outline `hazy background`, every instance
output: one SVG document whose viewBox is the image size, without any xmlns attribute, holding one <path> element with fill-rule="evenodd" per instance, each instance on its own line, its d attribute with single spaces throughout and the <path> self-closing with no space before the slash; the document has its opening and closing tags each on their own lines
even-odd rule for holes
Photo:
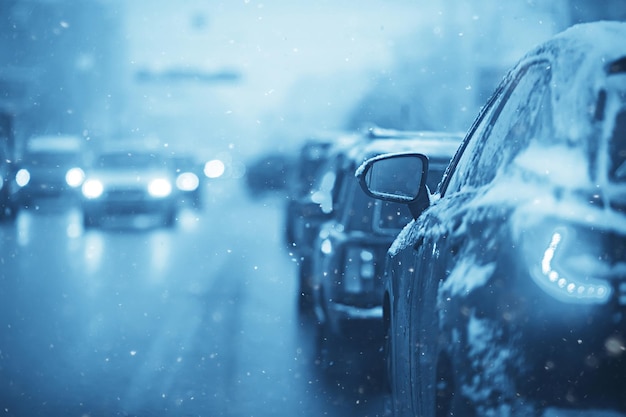
<svg viewBox="0 0 626 417">
<path fill-rule="evenodd" d="M 504 73 L 526 50 L 573 23 L 604 18 L 623 19 L 626 15 L 622 1 L 538 0 L 453 2 L 449 0 L 318 0 L 314 1 L 269 0 L 205 1 L 193 0 L 1 0 L 0 5 L 0 106 L 15 115 L 18 144 L 33 133 L 80 133 L 98 144 L 116 137 L 147 136 L 175 148 L 190 149 L 206 158 L 224 151 L 244 158 L 270 148 L 292 150 L 308 135 L 319 130 L 353 129 L 368 123 L 397 128 L 465 130 Z"/>
</svg>

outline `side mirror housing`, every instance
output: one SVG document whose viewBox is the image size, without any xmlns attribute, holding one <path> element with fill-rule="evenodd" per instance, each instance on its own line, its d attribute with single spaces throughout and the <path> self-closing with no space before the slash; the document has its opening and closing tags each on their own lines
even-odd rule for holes
<svg viewBox="0 0 626 417">
<path fill-rule="evenodd" d="M 368 195 L 374 198 L 408 205 L 415 219 L 430 203 L 430 198 L 426 183 L 428 172 L 428 156 L 418 153 L 397 153 L 377 156 L 366 161 L 358 168 L 355 174 L 363 191 Z"/>
</svg>

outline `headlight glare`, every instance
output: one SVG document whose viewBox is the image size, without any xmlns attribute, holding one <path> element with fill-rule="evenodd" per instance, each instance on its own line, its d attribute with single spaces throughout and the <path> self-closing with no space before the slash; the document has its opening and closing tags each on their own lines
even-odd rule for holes
<svg viewBox="0 0 626 417">
<path fill-rule="evenodd" d="M 197 189 L 199 185 L 199 178 L 195 173 L 191 172 L 183 172 L 177 176 L 176 181 L 176 185 L 179 190 L 184 191 L 193 191 Z"/>
<path fill-rule="evenodd" d="M 171 194 L 172 188 L 171 182 L 164 178 L 157 178 L 149 182 L 148 189 L 149 194 L 153 197 L 161 198 L 166 197 Z"/>
<path fill-rule="evenodd" d="M 92 179 L 84 182 L 82 186 L 82 193 L 86 198 L 90 199 L 94 199 L 99 197 L 103 194 L 104 188 L 102 182 L 98 180 Z"/>
<path fill-rule="evenodd" d="M 15 180 L 18 186 L 23 187 L 27 185 L 29 183 L 30 179 L 30 174 L 28 170 L 24 168 L 17 170 L 17 172 L 15 178 Z"/>
<path fill-rule="evenodd" d="M 75 188 L 80 186 L 83 182 L 85 178 L 85 174 L 83 170 L 78 167 L 74 167 L 67 171 L 65 178 L 66 182 L 70 187 Z"/>
</svg>

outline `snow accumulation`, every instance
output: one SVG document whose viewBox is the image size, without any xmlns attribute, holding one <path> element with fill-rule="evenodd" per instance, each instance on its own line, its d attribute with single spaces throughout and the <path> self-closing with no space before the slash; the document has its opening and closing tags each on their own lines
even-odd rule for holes
<svg viewBox="0 0 626 417">
<path fill-rule="evenodd" d="M 492 262 L 483 266 L 473 258 L 468 257 L 464 257 L 455 266 L 448 277 L 442 285 L 440 289 L 442 294 L 451 295 L 463 295 L 469 293 L 475 289 L 485 285 L 495 271 L 496 264 Z"/>
<path fill-rule="evenodd" d="M 568 138 L 573 141 L 579 141 L 589 136 L 592 126 L 588 123 L 589 117 L 582 117 L 594 111 L 598 91 L 603 87 L 606 80 L 606 67 L 609 63 L 626 56 L 626 26 L 623 22 L 611 21 L 575 25 L 556 36 L 550 41 L 530 52 L 520 61 L 523 63 L 530 59 L 540 50 L 552 51 L 557 59 L 558 70 L 553 73 L 553 89 L 556 93 L 553 97 L 554 120 L 557 135 Z M 561 58 L 568 61 L 559 62 Z"/>
</svg>

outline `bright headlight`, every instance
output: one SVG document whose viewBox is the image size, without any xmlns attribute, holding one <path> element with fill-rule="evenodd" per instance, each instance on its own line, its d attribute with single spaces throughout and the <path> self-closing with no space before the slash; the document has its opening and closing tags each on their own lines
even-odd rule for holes
<svg viewBox="0 0 626 417">
<path fill-rule="evenodd" d="M 71 187 L 75 188 L 80 186 L 83 182 L 85 178 L 84 172 L 81 168 L 75 167 L 67 171 L 65 178 L 67 184 Z"/>
<path fill-rule="evenodd" d="M 176 181 L 176 185 L 179 190 L 184 191 L 193 191 L 197 189 L 199 185 L 199 179 L 197 175 L 192 172 L 183 172 L 177 176 Z"/>
<path fill-rule="evenodd" d="M 171 194 L 172 188 L 171 182 L 164 178 L 158 178 L 151 181 L 148 186 L 148 191 L 151 196 L 156 197 L 161 197 L 159 198 L 165 197 Z"/>
<path fill-rule="evenodd" d="M 18 186 L 23 187 L 27 185 L 29 183 L 30 179 L 30 174 L 28 170 L 24 168 L 18 170 L 15 177 L 16 182 Z"/>
<path fill-rule="evenodd" d="M 88 180 L 83 183 L 82 188 L 82 192 L 85 197 L 91 199 L 99 198 L 102 194 L 104 189 L 101 181 L 91 179 L 93 180 Z"/>
<path fill-rule="evenodd" d="M 221 160 L 215 159 L 209 161 L 205 163 L 204 170 L 204 174 L 209 178 L 218 178 L 223 175 L 225 171 L 225 165 Z"/>
</svg>

